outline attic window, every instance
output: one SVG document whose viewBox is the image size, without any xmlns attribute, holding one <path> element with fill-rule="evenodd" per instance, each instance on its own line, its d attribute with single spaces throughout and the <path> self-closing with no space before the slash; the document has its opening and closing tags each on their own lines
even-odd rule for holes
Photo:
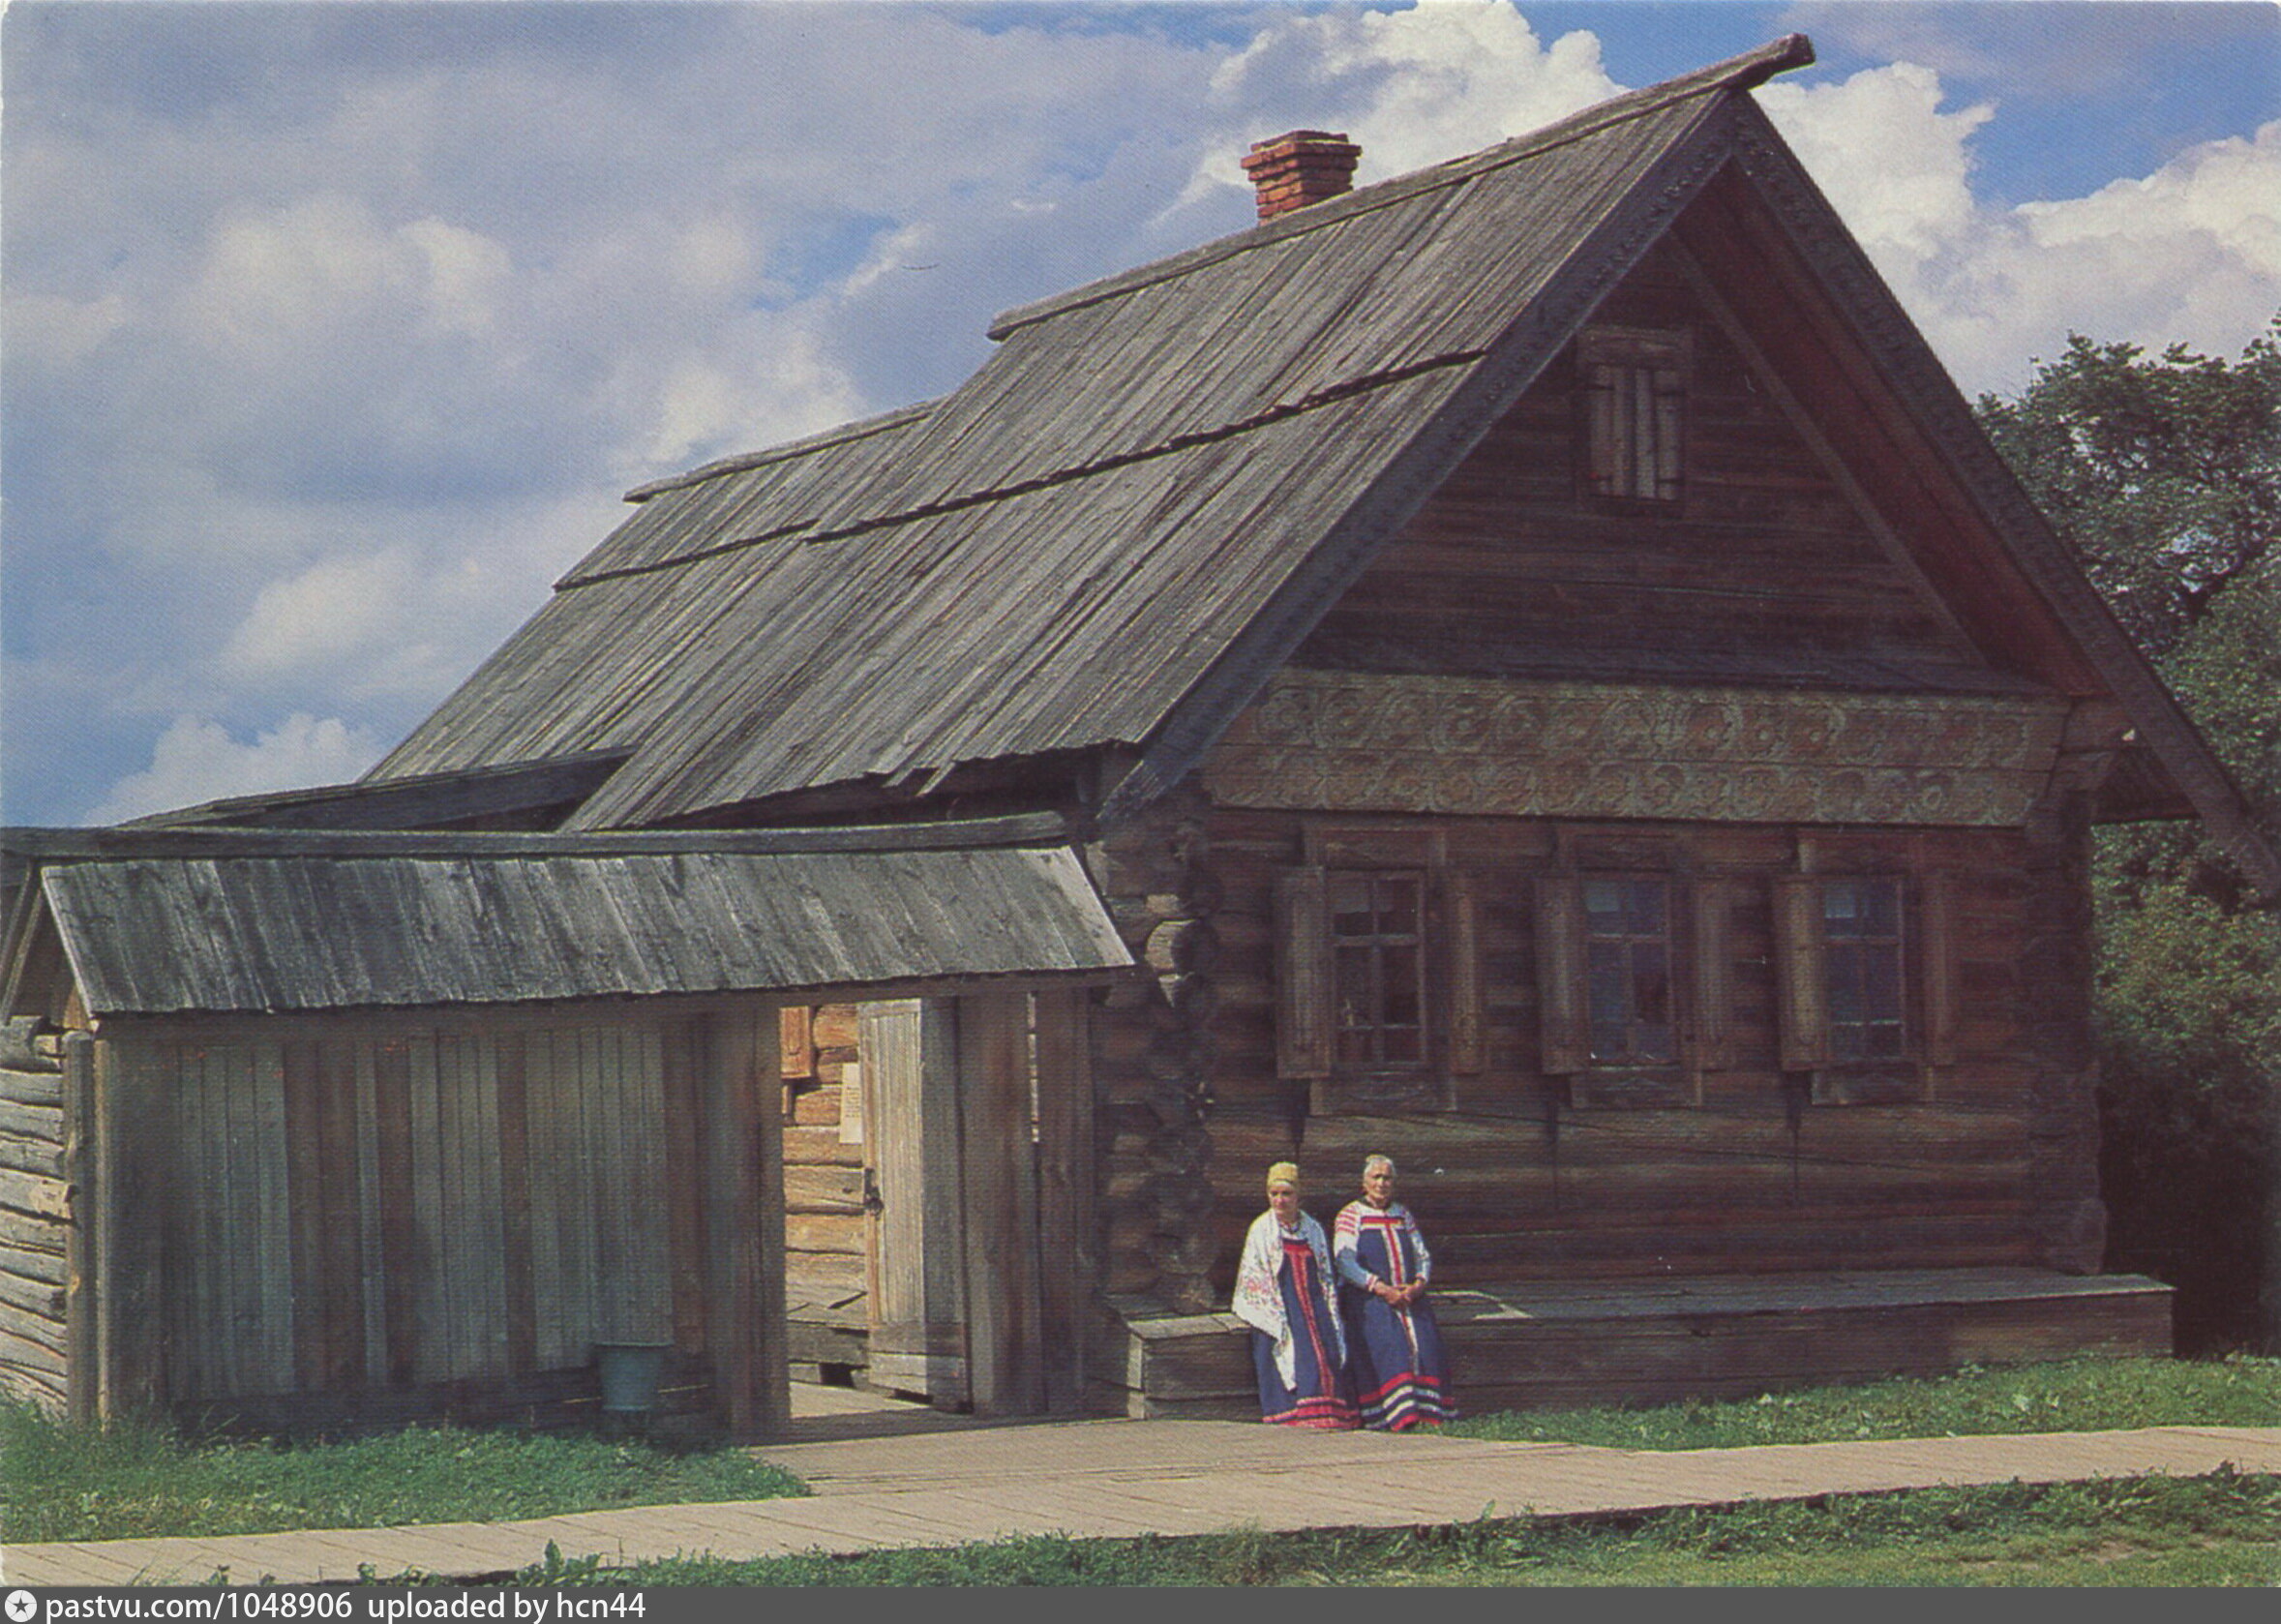
<svg viewBox="0 0 2281 1624">
<path fill-rule="evenodd" d="M 1577 338 L 1583 406 L 1584 469 L 1587 491 L 1594 496 L 1631 501 L 1675 502 L 1681 496 L 1685 397 L 1691 346 L 1686 331 L 1600 326 L 1586 328 Z"/>
</svg>

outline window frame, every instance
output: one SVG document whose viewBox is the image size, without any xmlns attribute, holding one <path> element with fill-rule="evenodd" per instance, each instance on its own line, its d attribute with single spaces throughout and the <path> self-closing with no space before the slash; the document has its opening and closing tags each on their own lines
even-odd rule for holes
<svg viewBox="0 0 2281 1624">
<path fill-rule="evenodd" d="M 1642 512 L 1685 511 L 1693 373 L 1693 335 L 1689 329 L 1597 324 L 1583 328 L 1576 340 L 1577 398 L 1577 483 L 1580 495 L 1595 504 Z"/>
</svg>

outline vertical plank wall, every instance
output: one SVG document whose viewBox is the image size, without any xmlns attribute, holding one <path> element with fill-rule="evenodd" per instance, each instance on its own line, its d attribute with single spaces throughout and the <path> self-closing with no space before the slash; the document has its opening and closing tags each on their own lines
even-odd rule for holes
<svg viewBox="0 0 2281 1624">
<path fill-rule="evenodd" d="M 720 1182 L 762 1182 L 770 1148 L 713 1120 L 758 1081 L 722 1062 L 755 1046 L 735 1038 L 771 1008 L 697 1015 L 554 1014 L 512 1021 L 287 1020 L 211 1026 L 198 1038 L 146 1036 L 112 1043 L 121 1098 L 137 1102 L 168 1152 L 163 1229 L 164 1395 L 174 1405 L 361 1389 L 514 1383 L 519 1377 L 587 1368 L 597 1342 L 654 1342 L 718 1360 L 722 1336 L 756 1335 L 766 1268 L 739 1287 L 746 1311 L 707 1329 L 707 1300 L 723 1244 L 741 1256 L 766 1239 L 709 1235 L 754 1203 L 708 1194 Z M 128 1208 L 125 1226 L 157 1217 Z"/>
</svg>

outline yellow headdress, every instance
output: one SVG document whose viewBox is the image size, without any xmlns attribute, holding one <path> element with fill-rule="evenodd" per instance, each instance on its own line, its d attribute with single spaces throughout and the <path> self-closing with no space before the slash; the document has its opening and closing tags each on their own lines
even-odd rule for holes
<svg viewBox="0 0 2281 1624">
<path fill-rule="evenodd" d="M 1271 1165 L 1267 1171 L 1266 1184 L 1271 1190 L 1277 1183 L 1288 1183 L 1296 1188 L 1300 1186 L 1300 1169 L 1294 1161 L 1279 1161 Z"/>
</svg>

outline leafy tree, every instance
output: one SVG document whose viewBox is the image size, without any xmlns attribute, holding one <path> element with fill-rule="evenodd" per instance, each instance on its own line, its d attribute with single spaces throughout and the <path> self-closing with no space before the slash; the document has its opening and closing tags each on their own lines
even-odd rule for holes
<svg viewBox="0 0 2281 1624">
<path fill-rule="evenodd" d="M 2110 1264 L 2153 1273 L 2177 1286 L 2180 1338 L 2190 1349 L 2256 1343 L 2281 1350 L 2281 918 L 2261 910 L 2227 857 L 2189 825 L 2144 825 L 2102 829 L 2097 869 L 2103 1170 L 2113 1220 Z M 1983 397 L 1978 413 L 1999 448 L 2252 801 L 2267 830 L 2281 827 L 2281 316 L 2233 362 L 2175 346 L 2154 359 L 2130 344 L 2097 344 L 2077 335 L 2015 401 Z"/>
</svg>

